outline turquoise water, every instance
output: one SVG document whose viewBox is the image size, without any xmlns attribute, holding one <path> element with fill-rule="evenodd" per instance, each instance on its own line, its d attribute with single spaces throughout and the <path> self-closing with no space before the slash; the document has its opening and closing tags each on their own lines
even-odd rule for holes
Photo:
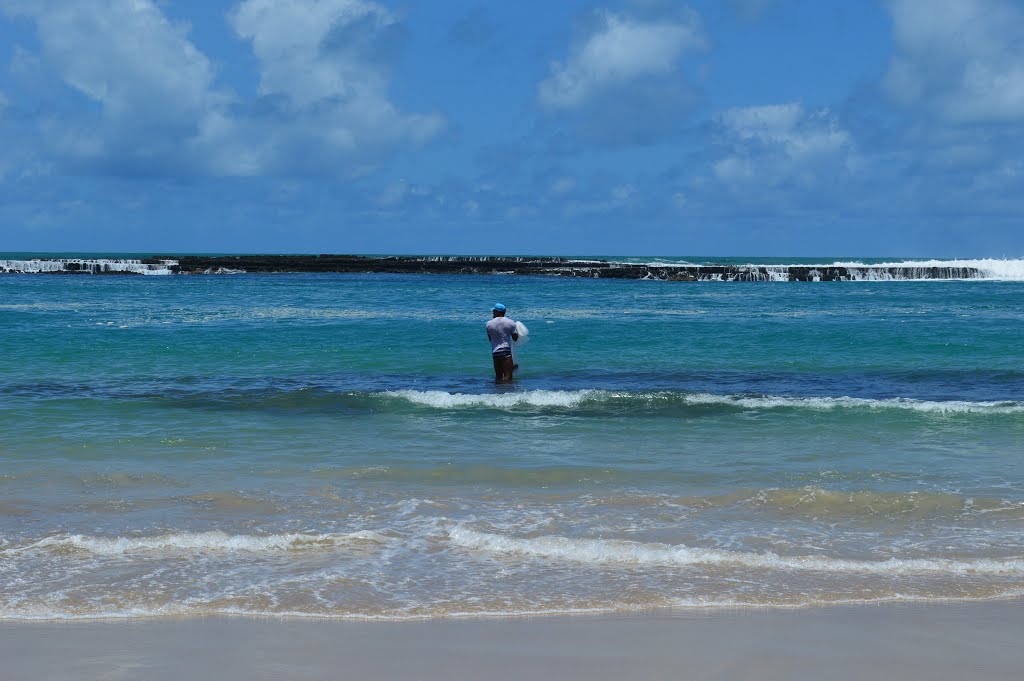
<svg viewBox="0 0 1024 681">
<path fill-rule="evenodd" d="M 801 606 L 853 601 L 1017 597 L 1024 583 L 1024 281 L 700 284 L 517 277 L 280 274 L 225 276 L 0 276 L 0 618 L 32 618 L 235 613 L 368 617 L 411 617 L 749 605 Z M 515 385 L 494 386 L 484 324 L 497 300 L 532 331 Z"/>
</svg>

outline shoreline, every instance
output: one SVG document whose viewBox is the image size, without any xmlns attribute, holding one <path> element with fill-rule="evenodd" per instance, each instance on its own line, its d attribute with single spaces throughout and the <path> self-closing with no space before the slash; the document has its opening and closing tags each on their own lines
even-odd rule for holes
<svg viewBox="0 0 1024 681">
<path fill-rule="evenodd" d="M 238 611 L 187 612 L 183 611 L 41 616 L 0 616 L 0 625 L 35 624 L 58 624 L 179 622 L 222 619 L 227 621 L 238 620 L 256 620 L 260 621 L 391 624 L 446 622 L 477 622 L 593 618 L 621 618 L 711 616 L 723 614 L 786 612 L 798 613 L 832 609 L 890 607 L 930 607 L 1017 604 L 1024 610 L 1024 592 L 1013 592 L 1008 595 L 972 598 L 948 597 L 896 598 L 872 600 L 846 600 L 793 604 L 763 603 L 718 603 L 628 608 L 600 608 L 567 610 L 454 612 L 442 614 L 395 615 L 308 613 L 300 612 Z"/>
<path fill-rule="evenodd" d="M 73 678 L 94 679 L 270 679 L 381 678 L 394 679 L 547 678 L 600 680 L 625 678 L 756 679 L 830 678 L 840 680 L 868 678 L 933 679 L 1018 679 L 1022 660 L 1018 642 L 1024 638 L 1024 601 L 1001 601 L 840 605 L 797 609 L 681 610 L 619 614 L 401 621 L 365 621 L 227 616 L 105 621 L 0 621 L 0 647 L 5 677 L 27 681 Z"/>
</svg>

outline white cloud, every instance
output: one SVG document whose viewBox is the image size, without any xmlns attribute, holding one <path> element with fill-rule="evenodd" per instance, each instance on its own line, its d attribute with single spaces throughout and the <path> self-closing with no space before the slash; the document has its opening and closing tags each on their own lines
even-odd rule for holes
<svg viewBox="0 0 1024 681">
<path fill-rule="evenodd" d="M 897 52 L 891 61 L 883 86 L 894 100 L 908 106 L 923 106 L 942 119 L 953 123 L 1006 122 L 1024 119 L 1024 10 L 1019 5 L 1003 0 L 888 0 L 887 5 L 892 16 Z"/>
<path fill-rule="evenodd" d="M 74 156 L 95 157 L 126 152 L 141 159 L 180 154 L 182 142 L 193 137 L 209 116 L 215 116 L 228 104 L 228 96 L 213 89 L 214 70 L 209 60 L 187 39 L 187 27 L 173 25 L 150 0 L 82 0 L 72 3 L 39 0 L 31 2 L 9 1 L 3 5 L 6 12 L 35 20 L 42 49 L 49 66 L 70 86 L 101 106 L 101 121 L 66 128 L 56 139 L 63 152 Z M 24 70 L 35 59 L 19 49 L 14 67 Z M 149 133 L 147 138 L 140 138 L 142 130 Z"/>
<path fill-rule="evenodd" d="M 189 26 L 172 24 L 156 0 L 0 0 L 0 7 L 9 14 L 33 19 L 38 31 L 41 59 L 17 48 L 12 68 L 26 81 L 55 73 L 64 83 L 98 104 L 98 111 L 79 106 L 49 115 L 38 124 L 41 140 L 57 158 L 113 173 L 182 175 L 357 174 L 373 167 L 382 154 L 402 144 L 420 144 L 439 132 L 445 123 L 439 115 L 405 114 L 388 99 L 389 76 L 383 43 L 391 30 L 402 31 L 398 19 L 375 3 L 362 0 L 307 0 L 284 3 L 261 0 L 243 0 L 228 16 L 238 36 L 249 42 L 261 66 L 259 99 L 247 102 L 217 85 L 215 65 L 189 40 Z"/>
<path fill-rule="evenodd" d="M 370 28 L 386 26 L 395 20 L 384 8 L 358 0 L 331 0 L 307 2 L 282 3 L 269 0 L 246 0 L 238 5 L 229 17 L 230 24 L 241 38 L 251 41 L 254 53 L 262 63 L 260 89 L 264 94 L 285 93 L 297 107 L 304 107 L 326 97 L 345 94 L 357 89 L 370 89 L 377 86 L 368 84 L 380 77 L 378 72 L 359 73 L 357 64 L 343 58 L 333 58 L 322 49 L 322 44 L 332 29 L 364 19 L 370 21 Z"/>
<path fill-rule="evenodd" d="M 74 3 L 39 1 L 31 2 L 7 2 L 8 11 L 35 19 L 46 56 L 68 84 L 104 106 L 105 113 L 123 122 L 141 115 L 148 121 L 175 123 L 182 120 L 193 120 L 214 104 L 217 97 L 210 92 L 214 74 L 209 60 L 188 41 L 186 27 L 172 25 L 153 3 L 147 0 L 79 0 Z"/>
<path fill-rule="evenodd" d="M 735 156 L 728 156 L 717 161 L 713 165 L 713 170 L 716 178 L 726 183 L 731 184 L 749 181 L 755 179 L 755 168 L 753 162 L 748 159 L 742 158 Z"/>
<path fill-rule="evenodd" d="M 755 140 L 781 148 L 793 159 L 797 161 L 823 155 L 830 155 L 850 145 L 851 139 L 849 133 L 841 128 L 829 110 L 825 109 L 807 113 L 799 103 L 782 104 L 730 109 L 717 115 L 715 120 L 739 140 Z"/>
<path fill-rule="evenodd" d="M 685 52 L 704 48 L 705 42 L 696 14 L 689 12 L 684 18 L 661 22 L 635 20 L 609 11 L 601 11 L 598 15 L 598 28 L 572 49 L 566 63 L 553 62 L 549 77 L 540 83 L 538 93 L 540 103 L 549 111 L 572 109 L 584 105 L 605 92 L 643 77 L 668 75 L 678 71 L 680 57 Z"/>
<path fill-rule="evenodd" d="M 714 121 L 719 131 L 720 141 L 726 152 L 712 164 L 713 173 L 719 180 L 730 184 L 755 181 L 770 184 L 795 179 L 804 183 L 815 183 L 823 169 L 840 173 L 856 170 L 857 162 L 851 134 L 841 127 L 833 114 L 827 109 L 808 112 L 798 103 L 782 104 L 729 109 L 716 115 Z"/>
<path fill-rule="evenodd" d="M 380 42 L 391 31 L 400 27 L 397 17 L 381 6 L 364 0 L 307 0 L 284 3 L 271 0 L 244 0 L 228 17 L 238 37 L 248 41 L 261 65 L 260 93 L 276 103 L 291 119 L 293 124 L 269 128 L 265 148 L 286 155 L 286 163 L 311 152 L 350 153 L 363 149 L 405 142 L 419 144 L 435 136 L 444 126 L 444 119 L 436 114 L 406 114 L 398 110 L 388 98 L 389 75 L 384 65 L 374 58 Z"/>
</svg>

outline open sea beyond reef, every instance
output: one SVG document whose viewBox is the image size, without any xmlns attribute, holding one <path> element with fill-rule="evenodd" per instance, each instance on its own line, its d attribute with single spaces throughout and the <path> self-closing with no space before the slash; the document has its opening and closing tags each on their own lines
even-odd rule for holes
<svg viewBox="0 0 1024 681">
<path fill-rule="evenodd" d="M 395 618 L 639 610 L 669 607 L 801 606 L 851 602 L 1017 598 L 1024 588 L 1024 280 L 803 283 L 706 283 L 468 275 L 303 274 L 141 277 L 0 274 L 0 619 L 29 619 L 236 614 Z M 515 384 L 495 386 L 484 326 L 496 301 L 531 329 Z"/>
</svg>

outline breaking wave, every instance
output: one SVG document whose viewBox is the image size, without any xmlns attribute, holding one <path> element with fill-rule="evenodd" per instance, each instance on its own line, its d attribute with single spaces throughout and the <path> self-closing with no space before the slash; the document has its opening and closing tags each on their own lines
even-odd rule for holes
<svg viewBox="0 0 1024 681">
<path fill-rule="evenodd" d="M 847 261 L 788 263 L 770 263 L 763 260 L 756 263 L 744 263 L 734 259 L 725 264 L 707 261 L 699 262 L 683 259 L 655 259 L 624 258 L 615 260 L 626 265 L 642 265 L 659 268 L 685 268 L 693 270 L 699 279 L 716 280 L 789 281 L 794 271 L 806 273 L 809 280 L 816 280 L 815 269 L 819 278 L 827 272 L 843 280 L 862 281 L 906 281 L 946 279 L 950 280 L 973 279 L 1009 281 L 1024 281 L 1024 259 L 930 259 L 881 262 Z M 715 271 L 724 268 L 723 272 Z"/>
<path fill-rule="evenodd" d="M 173 273 L 173 268 L 179 263 L 175 260 L 162 260 L 148 264 L 138 259 L 119 259 L 97 258 L 93 259 L 77 258 L 63 258 L 45 259 L 35 258 L 26 260 L 0 259 L 0 273 L 88 273 L 92 274 L 109 273 L 118 273 L 152 275 L 169 275 Z"/>
<path fill-rule="evenodd" d="M 971 269 L 976 270 L 986 279 L 1013 281 L 1024 281 L 1024 259 L 954 259 L 950 260 L 915 260 L 895 262 L 876 263 L 850 262 L 836 262 L 831 264 L 832 267 L 842 267 L 866 271 L 870 277 L 870 271 L 880 271 L 896 268 L 904 269 L 908 268 L 913 269 L 936 268 L 953 270 L 962 269 Z"/>
<path fill-rule="evenodd" d="M 259 535 L 231 535 L 221 531 L 211 531 L 198 533 L 183 532 L 147 537 L 99 537 L 76 534 L 70 534 L 48 537 L 23 547 L 16 547 L 0 550 L 0 555 L 46 550 L 60 552 L 81 552 L 101 556 L 112 556 L 151 553 L 178 552 L 211 553 L 259 553 L 332 549 L 348 545 L 374 543 L 382 544 L 390 540 L 385 536 L 373 531 L 363 531 L 346 534 L 316 534 L 294 533 Z"/>
<path fill-rule="evenodd" d="M 819 411 L 850 409 L 875 410 L 898 410 L 932 414 L 1013 414 L 1024 413 L 1024 401 L 934 401 L 905 398 L 874 399 L 849 397 L 815 397 L 753 396 L 665 391 L 655 392 L 620 392 L 595 389 L 585 389 L 574 391 L 535 390 L 494 394 L 451 393 L 443 391 L 426 391 L 404 390 L 383 393 L 385 396 L 436 409 L 490 408 L 495 409 L 542 408 L 574 408 L 584 406 L 598 407 L 602 405 L 651 408 L 678 406 L 709 406 L 748 410 L 799 409 Z"/>
<path fill-rule="evenodd" d="M 420 405 L 441 409 L 449 409 L 471 407 L 508 408 L 521 407 L 556 407 L 571 408 L 588 401 L 597 402 L 609 399 L 616 394 L 598 390 L 586 389 L 575 391 L 536 390 L 499 394 L 475 394 L 453 393 L 442 391 L 423 391 L 407 390 L 393 391 L 385 394 Z"/>
<path fill-rule="evenodd" d="M 834 558 L 819 556 L 782 556 L 772 553 L 755 553 L 696 548 L 686 546 L 616 540 L 590 539 L 549 536 L 523 538 L 478 531 L 459 526 L 450 531 L 450 541 L 464 548 L 499 554 L 510 554 L 591 564 L 659 565 L 670 566 L 733 565 L 749 568 L 784 571 L 805 571 L 883 575 L 938 574 L 949 575 L 1024 575 L 1024 558 L 958 560 L 935 558 L 890 559 L 875 561 Z"/>
</svg>

